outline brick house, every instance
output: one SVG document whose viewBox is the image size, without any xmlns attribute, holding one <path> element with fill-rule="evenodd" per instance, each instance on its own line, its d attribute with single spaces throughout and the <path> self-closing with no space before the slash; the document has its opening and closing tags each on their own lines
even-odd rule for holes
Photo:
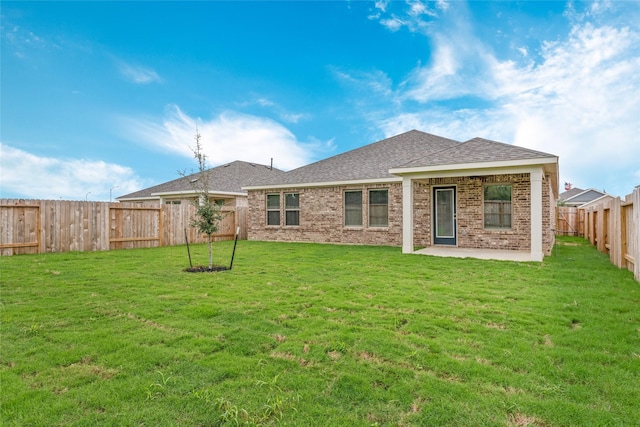
<svg viewBox="0 0 640 427">
<path fill-rule="evenodd" d="M 248 200 L 247 193 L 241 186 L 286 175 L 284 171 L 265 165 L 240 161 L 234 161 L 207 170 L 210 188 L 209 193 L 210 200 L 220 205 L 222 212 L 226 215 L 220 228 L 220 233 L 226 236 L 233 235 L 237 227 L 240 227 L 240 237 L 245 239 L 248 226 L 246 219 L 246 213 L 248 209 Z M 176 210 L 181 205 L 192 205 L 199 197 L 193 184 L 200 178 L 199 172 L 185 176 L 131 193 L 115 198 L 120 202 L 126 202 L 149 206 L 172 205 Z M 189 218 L 184 216 L 191 215 L 185 210 L 183 215 L 177 210 L 175 221 L 182 223 L 189 224 Z"/>
<path fill-rule="evenodd" d="M 285 175 L 284 171 L 269 166 L 241 161 L 235 161 L 212 168 L 207 171 L 210 187 L 210 198 L 225 206 L 247 206 L 247 193 L 241 188 L 245 185 L 249 185 L 254 182 L 261 182 L 262 180 Z M 198 197 L 193 183 L 199 179 L 199 172 L 191 174 L 128 194 L 115 198 L 121 202 L 158 202 L 162 204 L 177 204 L 185 202 L 192 202 Z"/>
<path fill-rule="evenodd" d="M 540 261 L 551 252 L 554 241 L 555 203 L 558 193 L 558 158 L 554 155 L 478 138 L 460 142 L 414 130 L 300 168 L 244 188 L 248 193 L 248 239 L 253 240 L 290 241 L 401 246 L 404 253 L 413 253 L 416 247 L 441 247 L 465 249 L 520 251 L 528 260 Z"/>
</svg>

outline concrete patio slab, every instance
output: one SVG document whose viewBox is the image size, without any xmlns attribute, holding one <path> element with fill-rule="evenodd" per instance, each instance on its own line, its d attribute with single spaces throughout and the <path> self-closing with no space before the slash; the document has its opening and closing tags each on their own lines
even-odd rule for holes
<svg viewBox="0 0 640 427">
<path fill-rule="evenodd" d="M 443 257 L 468 258 L 511 261 L 523 262 L 527 262 L 531 261 L 531 255 L 529 251 L 502 250 L 482 249 L 472 249 L 452 247 L 436 246 L 431 246 L 433 247 L 424 248 L 414 252 L 415 254 L 436 256 Z"/>
</svg>

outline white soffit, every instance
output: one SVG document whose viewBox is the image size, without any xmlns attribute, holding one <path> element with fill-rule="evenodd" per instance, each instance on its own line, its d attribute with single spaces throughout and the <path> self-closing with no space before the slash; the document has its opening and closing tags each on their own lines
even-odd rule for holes
<svg viewBox="0 0 640 427">
<path fill-rule="evenodd" d="M 472 172 L 477 175 L 482 170 L 489 170 L 504 169 L 520 167 L 533 167 L 548 164 L 557 164 L 559 158 L 555 157 L 546 157 L 542 158 L 514 160 L 493 162 L 464 163 L 458 164 L 449 164 L 428 166 L 404 168 L 400 167 L 390 169 L 388 173 L 399 175 L 428 173 L 430 174 L 440 172 L 453 172 L 457 175 L 466 175 Z"/>
</svg>

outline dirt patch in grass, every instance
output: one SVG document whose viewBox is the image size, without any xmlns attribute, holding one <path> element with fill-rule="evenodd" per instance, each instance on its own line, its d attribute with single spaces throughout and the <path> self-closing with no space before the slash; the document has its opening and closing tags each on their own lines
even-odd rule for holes
<svg viewBox="0 0 640 427">
<path fill-rule="evenodd" d="M 147 319 L 143 318 L 131 313 L 127 313 L 122 315 L 120 315 L 129 319 L 134 320 L 140 322 L 145 325 L 161 330 L 166 331 L 172 331 L 173 329 L 165 326 L 152 320 Z"/>
<path fill-rule="evenodd" d="M 282 343 L 286 341 L 286 336 L 284 336 L 280 334 L 276 334 L 275 333 L 274 338 L 278 343 Z"/>
<path fill-rule="evenodd" d="M 486 326 L 486 327 L 499 330 L 506 330 L 507 328 L 507 326 L 503 324 L 491 322 L 483 324 Z"/>
<path fill-rule="evenodd" d="M 287 360 L 291 361 L 296 362 L 302 367 L 306 367 L 311 365 L 311 362 L 301 357 L 298 357 L 288 352 L 273 352 L 269 355 L 274 358 Z"/>
<path fill-rule="evenodd" d="M 90 359 L 85 358 L 81 361 L 65 366 L 61 366 L 53 368 L 24 377 L 22 378 L 34 389 L 43 388 L 49 390 L 56 395 L 61 395 L 66 393 L 72 388 L 80 387 L 85 384 L 91 383 L 97 380 L 108 380 L 119 374 L 119 370 L 98 365 L 91 363 Z"/>
<path fill-rule="evenodd" d="M 335 351 L 329 351 L 327 354 L 330 359 L 334 361 L 335 361 L 341 358 L 342 356 L 343 355 L 339 352 L 334 350 Z"/>
<path fill-rule="evenodd" d="M 519 413 L 511 414 L 509 418 L 509 425 L 517 427 L 525 427 L 529 426 L 540 427 L 547 426 L 548 424 L 534 417 L 525 414 Z"/>
</svg>

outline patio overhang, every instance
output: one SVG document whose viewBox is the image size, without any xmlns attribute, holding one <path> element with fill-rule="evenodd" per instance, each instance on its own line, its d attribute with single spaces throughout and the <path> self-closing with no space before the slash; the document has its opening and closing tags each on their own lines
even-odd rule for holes
<svg viewBox="0 0 640 427">
<path fill-rule="evenodd" d="M 526 261 L 540 262 L 544 259 L 543 246 L 543 181 L 545 176 L 552 181 L 552 188 L 557 182 L 557 158 L 553 157 L 555 162 L 543 163 L 538 161 L 534 164 L 522 165 L 515 162 L 503 162 L 502 167 L 498 167 L 495 163 L 492 168 L 483 163 L 479 169 L 468 169 L 469 165 L 460 165 L 462 169 L 451 169 L 440 167 L 426 167 L 421 170 L 414 169 L 410 170 L 395 169 L 389 172 L 403 176 L 403 235 L 402 239 L 403 253 L 409 254 L 414 253 L 414 200 L 413 185 L 414 181 L 420 181 L 431 178 L 441 178 L 461 176 L 482 176 L 498 174 L 512 174 L 527 173 L 530 177 L 530 247 L 528 251 L 518 251 L 514 254 L 498 254 L 491 252 L 496 256 L 515 256 L 519 261 L 526 257 Z M 465 253 L 456 246 L 450 250 L 459 250 L 458 254 Z M 480 251 L 476 255 L 483 255 Z"/>
</svg>

